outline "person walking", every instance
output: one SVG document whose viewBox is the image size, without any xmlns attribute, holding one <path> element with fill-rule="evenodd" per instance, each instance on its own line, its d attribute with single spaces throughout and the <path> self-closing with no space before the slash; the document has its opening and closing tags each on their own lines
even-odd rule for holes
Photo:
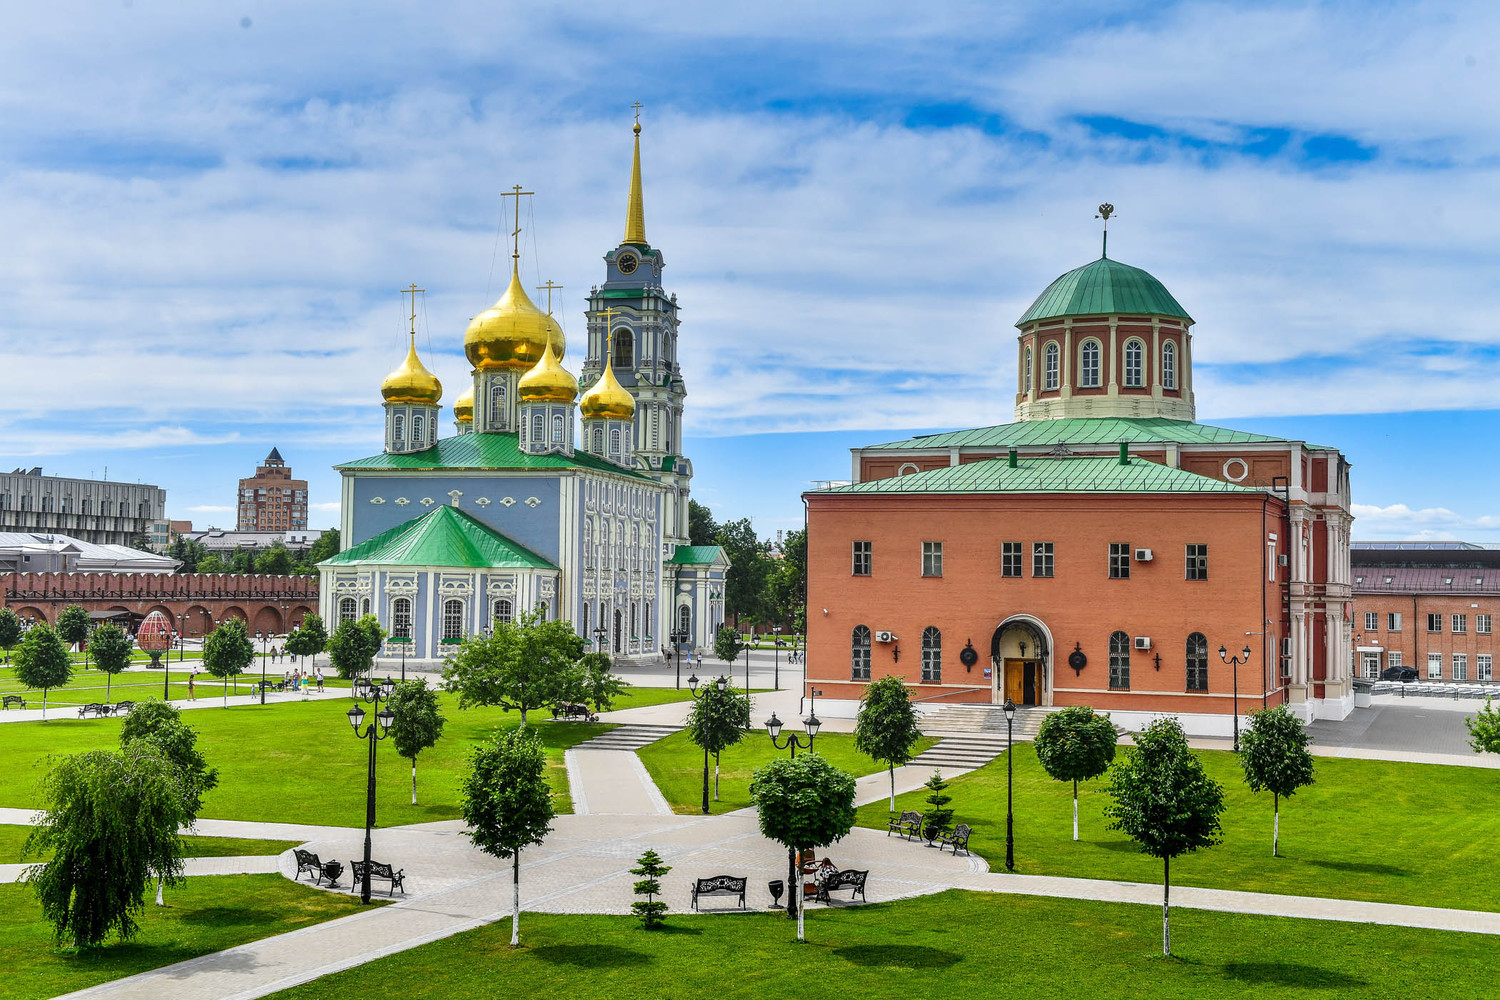
<svg viewBox="0 0 1500 1000">
<path fill-rule="evenodd" d="M 195 687 L 196 671 L 191 671 L 188 682 L 188 692 L 189 700 L 191 701 L 195 700 Z"/>
<path fill-rule="evenodd" d="M 317 692 L 321 694 L 324 690 L 324 675 L 320 666 L 315 668 L 316 686 Z"/>
</svg>

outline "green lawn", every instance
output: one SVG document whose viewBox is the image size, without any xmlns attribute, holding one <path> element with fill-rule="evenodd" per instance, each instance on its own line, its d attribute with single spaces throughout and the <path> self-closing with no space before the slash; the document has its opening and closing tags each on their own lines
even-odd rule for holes
<svg viewBox="0 0 1500 1000">
<path fill-rule="evenodd" d="M 66 993 L 350 914 L 359 909 L 357 897 L 319 891 L 274 875 L 195 877 L 167 891 L 165 908 L 148 904 L 138 919 L 142 930 L 130 943 L 111 943 L 79 953 L 70 948 L 58 948 L 28 886 L 0 885 L 0 991 L 0 997 L 43 998 Z"/>
<path fill-rule="evenodd" d="M 202 817 L 302 823 L 356 827 L 364 825 L 367 745 L 353 737 L 345 715 L 350 702 L 335 699 L 193 710 L 183 716 L 200 734 L 200 745 L 210 764 L 220 770 L 220 786 L 206 796 Z M 442 740 L 418 757 L 418 806 L 410 805 L 411 765 L 386 741 L 377 750 L 377 819 L 382 827 L 458 818 L 458 787 L 469 747 L 498 726 L 517 726 L 519 715 L 485 707 L 459 711 L 454 697 L 443 695 L 443 711 L 449 720 Z M 85 720 L 63 717 L 52 721 L 0 724 L 0 806 L 33 808 L 41 803 L 35 785 L 44 770 L 46 754 L 116 747 L 121 719 Z M 535 712 L 531 716 L 549 752 L 558 811 L 571 811 L 562 753 L 566 748 L 613 727 L 603 724 L 538 722 Z"/>
<path fill-rule="evenodd" d="M 703 751 L 691 742 L 686 731 L 681 731 L 637 751 L 649 773 L 675 812 L 682 814 L 702 814 Z M 754 771 L 774 758 L 786 755 L 786 750 L 776 750 L 763 730 L 751 730 L 740 743 L 721 754 L 719 779 L 720 801 L 710 803 L 713 815 L 750 806 L 749 782 Z M 854 749 L 852 734 L 823 732 L 815 740 L 818 752 L 832 763 L 858 776 L 882 770 L 882 765 Z M 925 738 L 918 743 L 918 753 L 936 741 Z M 710 759 L 710 781 L 713 765 Z"/>
<path fill-rule="evenodd" d="M 1493 995 L 1493 937 L 1180 909 L 1172 914 L 1174 957 L 1161 956 L 1159 907 L 951 891 L 920 899 L 835 910 L 814 908 L 806 920 L 808 944 L 798 945 L 790 921 L 764 911 L 741 915 L 669 916 L 666 929 L 647 933 L 630 917 L 523 914 L 520 949 L 509 948 L 509 919 L 272 995 L 280 1000 L 339 1000 L 421 982 L 423 994 L 453 1000 L 492 1000 L 502 987 L 506 996 L 553 996 L 563 989 L 571 1000 L 809 998 L 1026 998 L 1030 1000 L 1220 1000 L 1224 998 L 1473 998 Z"/>
<path fill-rule="evenodd" d="M 50 690 L 46 696 L 49 713 L 55 707 L 65 712 L 87 703 L 106 701 L 106 690 L 110 702 L 160 697 L 163 689 L 163 671 L 132 668 L 114 676 L 112 680 L 96 669 L 83 670 L 81 659 L 68 685 Z M 202 670 L 202 665 L 191 658 L 181 665 L 174 657 L 169 670 L 171 698 L 187 700 L 189 674 L 197 670 L 196 695 L 201 701 L 223 693 L 223 683 Z M 29 708 L 42 708 L 42 691 L 27 688 L 14 677 L 14 667 L 0 668 L 0 694 L 19 694 L 26 698 Z M 248 671 L 229 684 L 229 694 L 250 694 L 260 679 L 259 658 L 253 671 Z M 349 688 L 350 681 L 327 677 L 324 687 Z M 284 671 L 281 664 L 268 666 L 267 679 L 280 679 Z"/>
<path fill-rule="evenodd" d="M 184 837 L 187 857 L 220 857 L 276 855 L 299 845 L 298 841 L 288 841 L 192 835 Z M 36 856 L 22 857 L 22 848 L 31 829 L 29 826 L 0 824 L 0 863 L 36 862 L 45 859 Z"/>
<path fill-rule="evenodd" d="M 1223 844 L 1173 861 L 1173 884 L 1500 911 L 1500 889 L 1475 873 L 1487 871 L 1500 808 L 1500 774 L 1487 769 L 1317 757 L 1316 782 L 1282 803 L 1280 858 L 1271 858 L 1272 796 L 1251 794 L 1232 753 L 1201 751 L 1205 769 L 1226 788 Z M 1161 862 L 1139 853 L 1121 833 L 1106 831 L 1102 810 L 1108 799 L 1102 779 L 1080 786 L 1080 843 L 1071 841 L 1071 785 L 1050 780 L 1040 767 L 1030 743 L 1015 745 L 1015 863 L 1020 873 L 1160 882 Z M 974 827 L 970 846 L 997 870 L 1003 867 L 1005 849 L 1006 763 L 1003 756 L 984 768 L 953 780 L 949 788 L 956 821 Z M 884 802 L 860 809 L 860 824 L 884 830 L 889 815 Z M 925 791 L 898 796 L 897 809 L 923 810 Z"/>
<path fill-rule="evenodd" d="M 691 700 L 691 694 L 685 684 L 681 691 L 671 687 L 629 687 L 624 690 L 613 706 L 614 711 L 645 707 L 669 703 L 686 702 Z"/>
</svg>

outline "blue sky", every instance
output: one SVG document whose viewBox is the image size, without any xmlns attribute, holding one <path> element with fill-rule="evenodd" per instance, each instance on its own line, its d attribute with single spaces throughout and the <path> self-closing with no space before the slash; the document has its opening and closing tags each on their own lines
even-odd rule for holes
<svg viewBox="0 0 1500 1000">
<path fill-rule="evenodd" d="M 679 295 L 695 493 L 724 517 L 753 516 L 763 534 L 802 523 L 798 493 L 812 481 L 848 476 L 848 446 L 1009 419 L 1016 318 L 1051 278 L 1098 255 L 1097 203 L 1115 204 L 1110 254 L 1158 275 L 1193 315 L 1199 419 L 1341 446 L 1355 463 L 1356 537 L 1455 537 L 1500 542 L 1488 443 L 1496 438 L 1500 331 L 1494 319 L 1500 174 L 1500 9 L 1489 3 L 1262 3 L 758 4 L 746 14 L 728 5 L 278 2 L 62 1 L 11 12 L 0 45 L 0 267 L 0 364 L 10 376 L 0 397 L 1 464 L 157 483 L 169 489 L 169 512 L 201 524 L 230 524 L 234 485 L 274 444 L 312 485 L 315 526 L 336 522 L 334 462 L 379 450 L 378 382 L 403 356 L 403 285 L 423 286 L 418 346 L 455 398 L 468 374 L 460 350 L 465 323 L 499 294 L 501 191 L 518 182 L 537 192 L 525 215 L 524 278 L 562 282 L 564 328 L 582 331 L 582 299 L 622 231 L 631 102 L 642 101 L 648 237 L 667 254 L 666 285 Z"/>
</svg>

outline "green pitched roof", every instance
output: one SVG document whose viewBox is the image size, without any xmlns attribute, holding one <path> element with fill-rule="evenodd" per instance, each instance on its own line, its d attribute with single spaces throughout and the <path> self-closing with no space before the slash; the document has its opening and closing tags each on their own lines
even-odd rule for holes
<svg viewBox="0 0 1500 1000">
<path fill-rule="evenodd" d="M 819 494 L 883 493 L 1226 493 L 1253 494 L 1261 491 L 1136 458 L 1122 466 L 1116 457 L 1046 457 L 1022 458 L 1014 469 L 1005 458 L 941 468 L 918 473 L 815 491 Z"/>
<path fill-rule="evenodd" d="M 1016 324 L 1019 328 L 1032 322 L 1055 317 L 1118 314 L 1171 316 L 1191 320 L 1191 318 L 1160 281 L 1144 270 L 1102 257 L 1092 263 L 1065 273 L 1048 286 Z"/>
<path fill-rule="evenodd" d="M 479 568 L 525 568 L 558 569 L 553 564 L 462 511 L 450 506 L 440 506 L 422 515 L 373 537 L 322 562 L 319 566 L 398 565 Z"/>
<path fill-rule="evenodd" d="M 341 470 L 378 469 L 399 470 L 513 470 L 586 469 L 641 479 L 650 478 L 579 450 L 571 457 L 556 454 L 540 455 L 527 454 L 520 449 L 517 435 L 513 433 L 469 433 L 441 439 L 434 447 L 423 451 L 398 454 L 380 454 L 344 463 L 334 468 Z"/>
<path fill-rule="evenodd" d="M 674 564 L 690 564 L 697 565 L 710 564 L 723 554 L 723 547 L 714 545 L 702 546 L 678 545 L 669 563 Z"/>
<path fill-rule="evenodd" d="M 993 447 L 997 448 L 1132 443 L 1231 444 L 1284 442 L 1288 439 L 1161 417 L 1137 418 L 1100 417 L 1021 421 L 987 427 L 941 432 L 867 447 L 871 449 L 943 449 L 957 447 Z"/>
</svg>

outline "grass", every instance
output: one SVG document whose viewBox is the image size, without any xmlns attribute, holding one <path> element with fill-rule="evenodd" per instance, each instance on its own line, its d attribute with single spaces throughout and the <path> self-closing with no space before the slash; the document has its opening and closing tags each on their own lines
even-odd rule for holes
<svg viewBox="0 0 1500 1000">
<path fill-rule="evenodd" d="M 99 948 L 79 950 L 58 947 L 27 885 L 0 885 L 0 969 L 0 997 L 35 998 L 52 997 L 357 912 L 357 897 L 319 891 L 275 875 L 194 877 L 166 892 L 166 907 L 146 906 L 137 918 L 142 930 L 128 944 L 111 940 Z"/>
<path fill-rule="evenodd" d="M 1500 895 L 1490 880 L 1474 876 L 1488 868 L 1500 800 L 1500 774 L 1486 769 L 1335 758 L 1316 758 L 1316 782 L 1282 803 L 1280 858 L 1271 858 L 1272 796 L 1249 792 L 1235 756 L 1222 750 L 1198 752 L 1207 772 L 1226 788 L 1222 844 L 1172 862 L 1172 884 L 1485 910 L 1500 910 Z M 1153 882 L 1161 881 L 1161 862 L 1140 853 L 1122 833 L 1107 831 L 1102 809 L 1108 801 L 1103 778 L 1080 785 L 1080 843 L 1071 841 L 1071 784 L 1053 781 L 1042 771 L 1029 742 L 1015 747 L 1016 867 L 1022 873 Z M 949 788 L 956 821 L 972 825 L 971 848 L 999 870 L 1005 856 L 1006 764 L 1003 756 L 982 769 L 953 779 Z M 858 823 L 883 830 L 889 817 L 886 802 L 861 808 Z M 924 810 L 925 790 L 898 796 L 897 810 Z"/>
<path fill-rule="evenodd" d="M 681 731 L 647 746 L 637 752 L 649 773 L 675 812 L 682 814 L 702 814 L 703 752 Z M 754 771 L 771 760 L 786 755 L 787 750 L 776 750 L 761 730 L 747 732 L 742 742 L 720 754 L 720 801 L 710 801 L 711 814 L 719 814 L 750 806 L 749 784 Z M 854 749 L 852 734 L 823 732 L 815 740 L 818 752 L 831 763 L 858 776 L 884 770 L 884 766 Z M 933 744 L 933 739 L 924 739 L 918 743 L 918 753 Z"/>
<path fill-rule="evenodd" d="M 1161 956 L 1159 909 L 1147 906 L 949 891 L 935 896 L 831 911 L 817 907 L 807 918 L 808 944 L 796 945 L 793 924 L 775 914 L 669 916 L 665 929 L 646 933 L 632 917 L 526 914 L 521 918 L 521 948 L 509 948 L 509 919 L 272 995 L 279 1000 L 336 1000 L 421 982 L 423 994 L 453 1000 L 491 1000 L 502 982 L 505 996 L 551 996 L 564 984 L 570 1000 L 659 998 L 721 1000 L 792 995 L 800 998 L 1011 997 L 1056 1000 L 1151 997 L 1155 1000 L 1195 1000 L 1308 998 L 1473 997 L 1493 995 L 1492 938 L 1480 935 L 1176 909 L 1172 918 L 1174 957 Z"/>
<path fill-rule="evenodd" d="M 296 841 L 289 841 L 243 838 L 201 836 L 184 836 L 187 857 L 275 856 L 300 844 Z M 31 827 L 20 825 L 0 824 L 0 863 L 38 862 L 46 858 L 36 856 L 22 857 L 22 849 Z"/>
<path fill-rule="evenodd" d="M 116 675 L 107 684 L 107 675 L 95 669 L 83 670 L 81 659 L 68 685 L 47 691 L 47 708 L 68 711 L 88 703 L 106 701 L 106 691 L 110 702 L 160 697 L 163 689 L 163 671 L 133 668 Z M 171 697 L 175 700 L 188 698 L 188 676 L 197 670 L 196 693 L 200 700 L 222 695 L 223 683 L 202 670 L 202 664 L 191 657 L 181 665 L 174 657 L 169 672 Z M 21 694 L 28 702 L 27 708 L 38 709 L 42 708 L 42 691 L 29 689 L 16 680 L 13 667 L 0 668 L 0 694 Z M 239 695 L 250 694 L 260 679 L 258 658 L 254 669 L 239 676 L 237 684 Z M 351 682 L 327 676 L 324 687 L 348 688 Z M 268 679 L 280 679 L 284 671 L 281 664 L 267 666 Z M 236 694 L 236 682 L 231 680 L 228 691 L 232 695 Z"/>
<path fill-rule="evenodd" d="M 690 701 L 692 695 L 685 685 L 680 691 L 670 687 L 629 687 L 623 690 L 620 696 L 613 705 L 613 711 Z"/>
</svg>

